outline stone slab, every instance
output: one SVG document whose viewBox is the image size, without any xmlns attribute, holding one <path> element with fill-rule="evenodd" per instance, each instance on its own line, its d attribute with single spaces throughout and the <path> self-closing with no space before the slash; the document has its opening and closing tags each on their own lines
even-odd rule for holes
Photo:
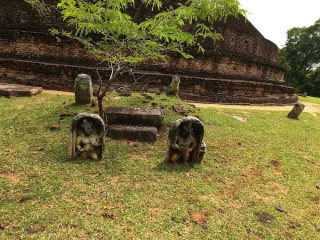
<svg viewBox="0 0 320 240">
<path fill-rule="evenodd" d="M 181 114 L 185 114 L 186 112 L 186 110 L 183 104 L 174 104 L 173 107 L 174 111 Z"/>
<path fill-rule="evenodd" d="M 44 88 L 40 87 L 36 87 L 23 85 L 17 84 L 0 83 L 0 96 L 11 97 L 26 97 L 35 95 L 42 92 Z"/>
<path fill-rule="evenodd" d="M 109 125 L 108 129 L 107 136 L 113 139 L 118 139 L 122 140 L 135 141 L 152 143 L 156 141 L 157 139 L 157 128 L 155 127 L 132 126 L 124 125 Z"/>
<path fill-rule="evenodd" d="M 110 107 L 105 110 L 105 115 L 107 119 L 108 124 L 111 125 L 117 124 L 122 125 L 128 125 L 147 126 L 160 127 L 162 123 L 162 119 L 161 112 L 159 109 L 150 109 L 130 108 L 114 107 Z"/>
</svg>

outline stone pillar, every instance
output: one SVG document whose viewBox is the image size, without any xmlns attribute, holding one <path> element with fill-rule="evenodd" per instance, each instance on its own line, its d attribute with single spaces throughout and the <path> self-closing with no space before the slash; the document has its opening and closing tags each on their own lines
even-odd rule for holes
<svg viewBox="0 0 320 240">
<path fill-rule="evenodd" d="M 92 103 L 93 93 L 92 81 L 90 76 L 86 74 L 79 74 L 75 80 L 74 88 L 75 96 L 75 100 L 76 104 L 90 104 Z"/>
<path fill-rule="evenodd" d="M 288 115 L 288 118 L 292 119 L 296 119 L 297 120 L 300 114 L 301 114 L 305 107 L 304 104 L 299 103 L 297 102 L 294 106 L 293 108 Z"/>
</svg>

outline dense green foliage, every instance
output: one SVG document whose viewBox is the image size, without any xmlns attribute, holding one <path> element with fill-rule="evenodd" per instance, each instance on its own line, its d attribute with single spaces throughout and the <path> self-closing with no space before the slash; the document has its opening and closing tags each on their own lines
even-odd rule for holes
<svg viewBox="0 0 320 240">
<path fill-rule="evenodd" d="M 279 51 L 279 59 L 281 64 L 282 64 L 289 69 L 285 76 L 286 83 L 290 86 L 292 86 L 298 89 L 300 93 L 306 92 L 313 96 L 320 96 L 320 20 L 317 20 L 314 25 L 307 27 L 297 28 L 293 28 L 288 31 L 287 36 L 287 41 L 285 47 Z"/>
<path fill-rule="evenodd" d="M 152 59 L 160 60 L 164 60 L 169 52 L 175 52 L 180 54 L 186 58 L 193 58 L 190 54 L 186 53 L 185 48 L 197 47 L 199 51 L 204 52 L 201 43 L 207 39 L 211 39 L 214 41 L 222 37 L 216 32 L 213 26 L 213 22 L 226 20 L 230 16 L 237 16 L 246 12 L 240 8 L 238 0 L 189 0 L 178 3 L 172 0 L 172 5 L 163 6 L 162 0 L 143 0 L 139 1 L 131 0 L 96 0 L 92 1 L 78 0 L 59 0 L 57 6 L 61 12 L 64 19 L 75 30 L 51 30 L 54 35 L 62 35 L 81 42 L 90 54 L 103 63 L 106 68 L 110 69 L 110 75 L 109 79 L 100 79 L 100 89 L 98 99 L 100 103 L 111 83 L 118 77 L 121 72 L 126 71 L 138 64 L 144 61 Z M 136 18 L 139 14 L 140 8 L 148 8 L 150 12 L 153 12 L 153 16 L 145 19 L 139 23 Z M 25 0 L 43 12 L 45 8 L 45 1 L 39 0 Z M 128 9 L 136 7 L 136 11 L 135 16 L 128 15 Z"/>
<path fill-rule="evenodd" d="M 74 97 L 43 94 L 30 98 L 0 99 L 0 227 L 0 240 L 25 239 L 155 239 L 161 240 L 190 239 L 240 239 L 320 239 L 320 190 L 315 186 L 320 185 L 320 151 L 319 147 L 320 131 L 320 116 L 303 112 L 298 121 L 287 119 L 287 112 L 220 109 L 197 109 L 183 102 L 190 114 L 200 116 L 205 126 L 205 140 L 208 149 L 201 169 L 165 163 L 168 127 L 161 128 L 157 143 L 153 145 L 107 139 L 104 158 L 98 162 L 87 159 L 70 160 L 68 156 L 69 128 L 73 117 L 79 112 L 97 112 L 97 108 L 74 105 Z M 144 97 L 136 93 L 129 97 L 119 97 L 108 93 L 105 104 L 109 106 L 151 107 L 162 104 L 165 124 L 169 124 L 182 116 L 173 112 L 172 105 L 178 101 L 175 97 L 150 95 L 155 99 L 143 104 Z M 204 216 L 206 221 L 198 224 L 192 217 L 192 213 L 198 213 Z M 51 124 L 59 124 L 61 129 L 54 131 L 50 130 Z M 247 122 L 239 122 L 233 116 L 247 117 Z M 264 220 L 261 216 L 263 212 L 270 217 Z M 285 212 L 277 211 L 276 206 L 281 206 Z"/>
</svg>

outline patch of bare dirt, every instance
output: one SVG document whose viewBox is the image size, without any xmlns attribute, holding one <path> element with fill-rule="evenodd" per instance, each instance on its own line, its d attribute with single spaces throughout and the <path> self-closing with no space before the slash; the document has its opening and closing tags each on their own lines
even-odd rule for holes
<svg viewBox="0 0 320 240">
<path fill-rule="evenodd" d="M 215 104 L 197 103 L 193 103 L 189 102 L 189 103 L 194 105 L 199 108 L 210 108 L 225 109 L 229 109 L 250 110 L 254 110 L 275 111 L 291 111 L 293 106 L 294 105 L 281 106 L 277 106 L 251 105 L 235 105 Z M 311 114 L 315 116 L 317 115 L 313 113 L 318 113 L 320 112 L 320 104 L 317 104 L 305 102 L 302 102 L 305 106 L 304 112 L 312 113 L 314 114 Z"/>
<path fill-rule="evenodd" d="M 272 222 L 273 220 L 274 222 L 274 217 L 270 214 L 266 212 L 260 211 L 262 212 L 258 212 L 254 214 L 258 217 L 258 219 L 260 222 L 268 224 Z"/>
<path fill-rule="evenodd" d="M 8 182 L 18 184 L 16 183 L 21 183 L 21 179 L 19 178 L 19 174 L 13 172 L 9 172 L 7 173 L 2 173 L 1 172 L 0 177 L 7 179 Z"/>
<path fill-rule="evenodd" d="M 68 95 L 72 96 L 75 94 L 72 92 L 59 91 L 51 90 L 43 90 L 43 93 L 53 94 L 60 95 Z"/>
</svg>

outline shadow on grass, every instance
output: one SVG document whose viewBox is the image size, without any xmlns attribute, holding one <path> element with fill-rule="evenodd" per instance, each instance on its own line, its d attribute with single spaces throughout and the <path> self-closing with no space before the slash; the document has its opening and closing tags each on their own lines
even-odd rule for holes
<svg viewBox="0 0 320 240">
<path fill-rule="evenodd" d="M 169 163 L 165 158 L 165 160 L 161 162 L 156 166 L 152 169 L 155 171 L 162 172 L 177 172 L 179 173 L 184 172 L 188 172 L 192 170 L 192 166 L 188 166 L 183 164 L 175 164 Z"/>
<path fill-rule="evenodd" d="M 67 157 L 63 159 L 59 162 L 64 163 L 69 163 L 82 165 L 85 164 L 87 165 L 96 163 L 100 163 L 104 160 L 102 159 L 95 160 L 88 158 L 75 158 Z"/>
</svg>

